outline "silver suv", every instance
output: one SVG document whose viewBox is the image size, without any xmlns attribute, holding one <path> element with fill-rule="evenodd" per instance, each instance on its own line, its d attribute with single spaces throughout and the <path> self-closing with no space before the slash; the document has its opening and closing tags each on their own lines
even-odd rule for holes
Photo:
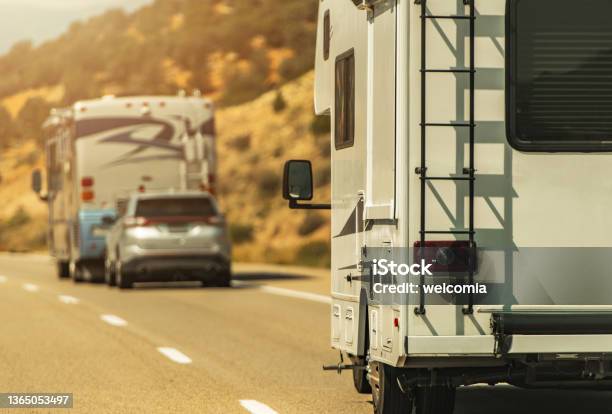
<svg viewBox="0 0 612 414">
<path fill-rule="evenodd" d="M 110 286 L 116 285 L 123 289 L 132 287 L 134 282 L 190 280 L 201 281 L 206 284 L 211 282 L 219 286 L 229 286 L 231 277 L 231 247 L 224 218 L 220 213 L 215 199 L 209 193 L 195 192 L 182 192 L 178 193 L 140 193 L 131 196 L 125 208 L 125 214 L 116 221 L 107 236 L 107 248 L 105 264 L 105 280 Z"/>
</svg>

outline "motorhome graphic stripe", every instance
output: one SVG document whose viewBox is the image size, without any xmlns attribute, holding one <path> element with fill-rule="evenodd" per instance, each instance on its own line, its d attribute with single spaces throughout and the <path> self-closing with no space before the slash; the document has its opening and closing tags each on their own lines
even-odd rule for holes
<svg viewBox="0 0 612 414">
<path fill-rule="evenodd" d="M 76 121 L 75 126 L 75 135 L 77 139 L 80 138 L 105 131 L 132 126 L 143 126 L 158 125 L 163 127 L 162 131 L 155 137 L 155 140 L 161 140 L 169 142 L 174 137 L 174 128 L 170 123 L 163 121 L 151 118 L 123 117 L 117 117 L 107 118 L 101 117 L 99 118 L 87 118 Z"/>
</svg>

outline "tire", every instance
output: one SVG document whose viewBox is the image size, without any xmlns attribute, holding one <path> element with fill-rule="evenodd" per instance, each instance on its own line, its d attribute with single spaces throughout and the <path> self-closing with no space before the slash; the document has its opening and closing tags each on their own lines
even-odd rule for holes
<svg viewBox="0 0 612 414">
<path fill-rule="evenodd" d="M 217 286 L 222 287 L 231 287 L 231 270 L 227 269 L 220 272 L 219 273 L 217 277 L 218 277 L 218 281 Z"/>
<path fill-rule="evenodd" d="M 116 278 L 115 267 L 113 263 L 106 259 L 105 263 L 105 267 L 104 280 L 107 285 L 113 287 L 111 286 L 116 286 Z"/>
<path fill-rule="evenodd" d="M 57 261 L 56 266 L 57 264 L 57 277 L 61 279 L 70 278 L 70 263 L 66 261 Z"/>
<path fill-rule="evenodd" d="M 418 387 L 416 390 L 416 414 L 452 414 L 454 410 L 455 400 L 455 388 L 440 386 L 433 386 L 431 387 Z"/>
<path fill-rule="evenodd" d="M 80 283 L 84 282 L 83 274 L 82 269 L 79 263 L 71 261 L 69 265 L 69 269 L 70 277 L 75 283 Z"/>
<path fill-rule="evenodd" d="M 120 261 L 121 260 L 117 260 L 115 269 L 116 279 L 116 284 L 119 289 L 129 289 L 133 288 L 133 283 L 130 277 L 129 273 L 125 272 L 122 268 L 122 265 Z"/>
<path fill-rule="evenodd" d="M 375 414 L 412 414 L 414 402 L 410 395 L 403 393 L 399 387 L 397 380 L 400 369 L 378 362 L 372 362 L 370 365 L 370 371 L 369 376 L 372 393 L 373 405 Z"/>
<path fill-rule="evenodd" d="M 353 376 L 353 380 L 354 386 L 357 392 L 361 394 L 369 394 L 372 392 L 372 388 L 369 382 L 368 378 L 368 374 L 366 369 L 353 368 L 352 372 Z M 364 361 L 363 358 L 354 357 L 352 359 L 352 363 L 358 365 L 364 365 Z"/>
</svg>

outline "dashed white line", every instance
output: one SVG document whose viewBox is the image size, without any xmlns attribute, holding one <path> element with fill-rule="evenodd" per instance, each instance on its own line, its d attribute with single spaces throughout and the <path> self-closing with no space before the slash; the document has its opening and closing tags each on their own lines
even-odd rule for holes
<svg viewBox="0 0 612 414">
<path fill-rule="evenodd" d="M 105 322 L 113 326 L 122 327 L 127 325 L 127 322 L 123 319 L 117 316 L 109 314 L 105 314 L 100 317 L 104 322 Z"/>
<path fill-rule="evenodd" d="M 29 292 L 37 292 L 39 289 L 38 285 L 30 283 L 26 283 L 22 285 L 23 289 Z"/>
<path fill-rule="evenodd" d="M 2 275 L 0 275 L 0 283 L 6 283 L 7 279 L 7 277 Z"/>
<path fill-rule="evenodd" d="M 193 361 L 189 357 L 184 354 L 176 349 L 167 347 L 160 347 L 156 349 L 166 357 L 174 362 L 181 364 L 189 364 Z"/>
<path fill-rule="evenodd" d="M 307 292 L 295 290 L 264 285 L 259 287 L 259 289 L 267 293 L 283 296 L 313 301 L 321 303 L 330 304 L 332 299 L 328 296 Z"/>
<path fill-rule="evenodd" d="M 72 296 L 66 295 L 59 295 L 58 298 L 62 303 L 69 304 L 77 304 L 81 301 L 77 298 Z"/>
<path fill-rule="evenodd" d="M 268 406 L 258 401 L 254 400 L 240 400 L 240 405 L 244 408 L 249 412 L 253 414 L 278 414 L 277 412 Z"/>
</svg>

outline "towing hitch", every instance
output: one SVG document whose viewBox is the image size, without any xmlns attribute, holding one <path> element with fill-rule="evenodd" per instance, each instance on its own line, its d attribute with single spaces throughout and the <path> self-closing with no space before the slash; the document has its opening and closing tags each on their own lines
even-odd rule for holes
<svg viewBox="0 0 612 414">
<path fill-rule="evenodd" d="M 363 365 L 347 364 L 344 363 L 344 358 L 342 352 L 340 352 L 340 361 L 338 364 L 334 365 L 323 365 L 322 369 L 325 371 L 335 371 L 338 373 L 336 374 L 341 374 L 343 370 L 352 370 L 356 369 L 361 370 L 365 370 L 367 366 Z"/>
</svg>

